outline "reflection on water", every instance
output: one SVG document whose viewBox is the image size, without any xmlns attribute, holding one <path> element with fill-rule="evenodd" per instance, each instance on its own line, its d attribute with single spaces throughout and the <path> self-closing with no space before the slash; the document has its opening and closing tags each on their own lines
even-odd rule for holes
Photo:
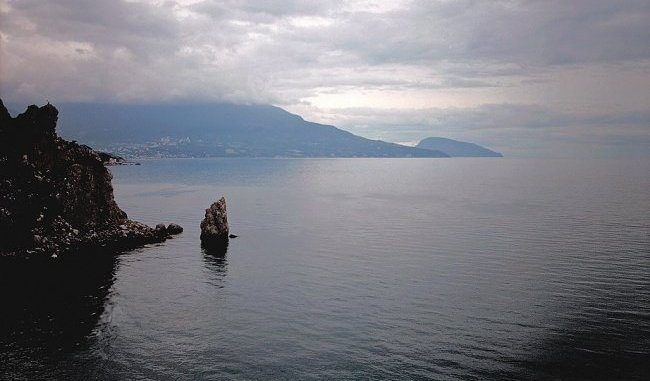
<svg viewBox="0 0 650 381">
<path fill-rule="evenodd" d="M 224 257 L 227 252 L 229 244 L 229 239 L 223 239 L 225 240 L 207 241 L 201 243 L 201 248 L 205 254 L 214 257 Z"/>
<path fill-rule="evenodd" d="M 266 184 L 272 183 L 286 179 L 309 168 L 305 166 L 306 160 L 285 159 L 271 160 L 264 158 L 212 158 L 203 160 L 189 159 L 168 159 L 142 160 L 142 165 L 128 169 L 136 182 L 145 184 L 160 183 L 166 183 L 170 181 L 170 173 L 173 173 L 173 182 L 189 185 L 202 185 L 214 183 L 233 185 L 243 185 Z M 113 167 L 112 172 L 118 172 L 124 169 Z"/>
<path fill-rule="evenodd" d="M 544 378 L 553 379 L 626 380 L 646 379 L 650 373 L 650 364 L 648 356 L 648 347 L 647 328 L 642 325 L 633 326 L 629 323 L 634 316 L 611 316 L 607 313 L 602 313 L 594 316 L 598 320 L 576 322 L 573 326 L 565 327 L 558 334 L 546 336 L 545 341 L 539 344 L 540 350 L 524 363 L 524 368 L 531 370 L 529 376 L 533 375 L 538 379 Z M 645 340 L 645 347 L 638 345 Z"/>
<path fill-rule="evenodd" d="M 26 264 L 19 261 L 0 263 L 0 295 L 3 301 L 0 325 L 0 379 L 424 379 L 459 380 L 647 379 L 650 354 L 650 208 L 648 166 L 634 163 L 494 160 L 165 160 L 114 168 L 117 201 L 132 218 L 149 223 L 178 222 L 186 231 L 161 245 L 147 247 L 113 259 L 92 257 L 92 262 Z M 242 237 L 217 250 L 201 249 L 199 225 L 206 207 L 223 195 L 228 200 L 230 228 Z"/>
<path fill-rule="evenodd" d="M 104 310 L 105 304 L 114 281 L 117 259 L 113 256 L 90 253 L 83 255 L 56 259 L 33 259 L 0 258 L 0 300 L 2 300 L 2 312 L 0 318 L 0 379 L 12 379 L 16 375 L 23 377 L 56 364 L 71 354 L 87 349 L 95 339 L 94 331 Z"/>
<path fill-rule="evenodd" d="M 650 347 L 650 322 L 646 313 L 638 311 L 644 307 L 626 295 L 636 295 L 634 290 L 626 290 L 622 284 L 612 284 L 610 290 L 598 300 L 592 300 L 580 308 L 566 311 L 558 328 L 553 332 L 544 336 L 540 342 L 536 344 L 537 349 L 524 361 L 523 368 L 536 378 L 558 379 L 627 380 L 646 379 L 650 373 L 650 359 L 648 351 Z M 645 295 L 637 294 L 643 299 Z"/>
<path fill-rule="evenodd" d="M 227 260 L 226 256 L 229 243 L 227 239 L 220 245 L 211 245 L 208 247 L 202 245 L 203 258 L 207 269 L 210 270 L 211 275 L 210 278 L 213 282 L 210 283 L 217 288 L 223 288 L 223 279 L 227 273 Z"/>
</svg>

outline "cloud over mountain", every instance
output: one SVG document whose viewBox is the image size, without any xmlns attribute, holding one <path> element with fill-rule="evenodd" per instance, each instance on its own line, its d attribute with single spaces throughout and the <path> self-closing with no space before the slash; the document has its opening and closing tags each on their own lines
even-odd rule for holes
<svg viewBox="0 0 650 381">
<path fill-rule="evenodd" d="M 437 108 L 451 115 L 466 109 L 469 116 L 494 105 L 512 105 L 519 110 L 533 110 L 528 117 L 502 118 L 491 127 L 512 129 L 513 135 L 499 140 L 506 146 L 525 138 L 527 128 L 544 122 L 534 110 L 545 109 L 553 115 L 573 115 L 573 119 L 611 119 L 612 132 L 649 138 L 650 119 L 621 123 L 613 121 L 621 115 L 647 115 L 650 89 L 650 4 L 644 0 L 543 1 L 527 0 L 480 1 L 472 0 L 444 1 L 274 1 L 214 0 L 142 1 L 0 0 L 0 92 L 4 99 L 17 102 L 68 101 L 138 103 L 216 101 L 275 104 L 313 119 L 360 131 L 364 126 L 348 116 L 350 109 L 371 109 L 391 120 L 402 115 L 420 115 Z M 418 126 L 421 136 L 401 135 L 399 127 L 387 132 L 401 142 L 439 134 L 440 124 L 425 121 Z M 589 127 L 557 126 L 565 135 L 579 138 L 571 144 L 594 144 Z M 547 146 L 552 143 L 539 136 L 529 146 Z M 368 137 L 380 132 L 367 125 Z"/>
</svg>

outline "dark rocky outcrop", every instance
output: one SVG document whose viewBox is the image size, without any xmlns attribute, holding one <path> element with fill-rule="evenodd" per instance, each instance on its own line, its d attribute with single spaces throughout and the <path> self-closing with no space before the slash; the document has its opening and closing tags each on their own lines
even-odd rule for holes
<svg viewBox="0 0 650 381">
<path fill-rule="evenodd" d="M 138 162 L 130 161 L 120 156 L 106 152 L 96 151 L 101 159 L 104 165 L 108 166 L 125 165 L 142 165 Z"/>
<path fill-rule="evenodd" d="M 223 197 L 214 203 L 207 209 L 206 208 L 205 217 L 200 224 L 201 230 L 200 238 L 203 247 L 208 249 L 215 248 L 219 248 L 227 245 L 229 237 L 229 229 L 227 217 L 226 202 L 225 198 Z"/>
<path fill-rule="evenodd" d="M 171 235 L 179 234 L 183 232 L 183 228 L 179 225 L 174 223 L 172 223 L 167 226 L 167 233 Z"/>
<path fill-rule="evenodd" d="M 122 157 L 105 152 L 97 151 L 98 154 L 100 158 L 105 165 L 122 165 L 127 164 L 127 161 Z"/>
<path fill-rule="evenodd" d="M 0 255 L 52 254 L 97 248 L 131 248 L 148 243 L 164 241 L 168 236 L 167 229 L 153 229 L 144 224 L 129 220 L 125 212 L 120 209 L 113 198 L 112 175 L 103 163 L 101 156 L 89 147 L 65 140 L 57 136 L 55 129 L 58 118 L 58 110 L 49 103 L 43 107 L 29 106 L 24 113 L 12 118 L 0 99 Z"/>
</svg>

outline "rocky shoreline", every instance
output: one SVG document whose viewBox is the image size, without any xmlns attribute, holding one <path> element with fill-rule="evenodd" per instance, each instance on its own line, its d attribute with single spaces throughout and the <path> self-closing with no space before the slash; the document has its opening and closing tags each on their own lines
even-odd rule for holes
<svg viewBox="0 0 650 381">
<path fill-rule="evenodd" d="M 106 165 L 106 157 L 86 146 L 61 139 L 55 132 L 59 112 L 51 103 L 41 107 L 29 106 L 25 112 L 13 119 L 0 99 L 0 256 L 47 256 L 56 257 L 65 253 L 131 249 L 146 244 L 163 242 L 174 234 L 182 233 L 182 228 L 174 223 L 167 226 L 160 224 L 153 228 L 142 223 L 130 220 L 114 201 L 111 174 Z"/>
</svg>

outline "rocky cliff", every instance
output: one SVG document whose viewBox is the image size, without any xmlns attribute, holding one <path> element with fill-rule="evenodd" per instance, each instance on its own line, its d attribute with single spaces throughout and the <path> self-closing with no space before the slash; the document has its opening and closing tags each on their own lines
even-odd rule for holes
<svg viewBox="0 0 650 381">
<path fill-rule="evenodd" d="M 112 175 L 103 163 L 99 154 L 87 146 L 67 141 L 57 136 L 55 129 L 58 118 L 58 110 L 49 103 L 43 107 L 29 106 L 25 112 L 13 119 L 0 99 L 0 255 L 55 254 L 83 249 L 108 248 L 129 248 L 152 242 L 161 242 L 169 236 L 166 228 L 159 226 L 155 229 L 128 219 L 126 213 L 119 208 L 113 198 Z"/>
</svg>

